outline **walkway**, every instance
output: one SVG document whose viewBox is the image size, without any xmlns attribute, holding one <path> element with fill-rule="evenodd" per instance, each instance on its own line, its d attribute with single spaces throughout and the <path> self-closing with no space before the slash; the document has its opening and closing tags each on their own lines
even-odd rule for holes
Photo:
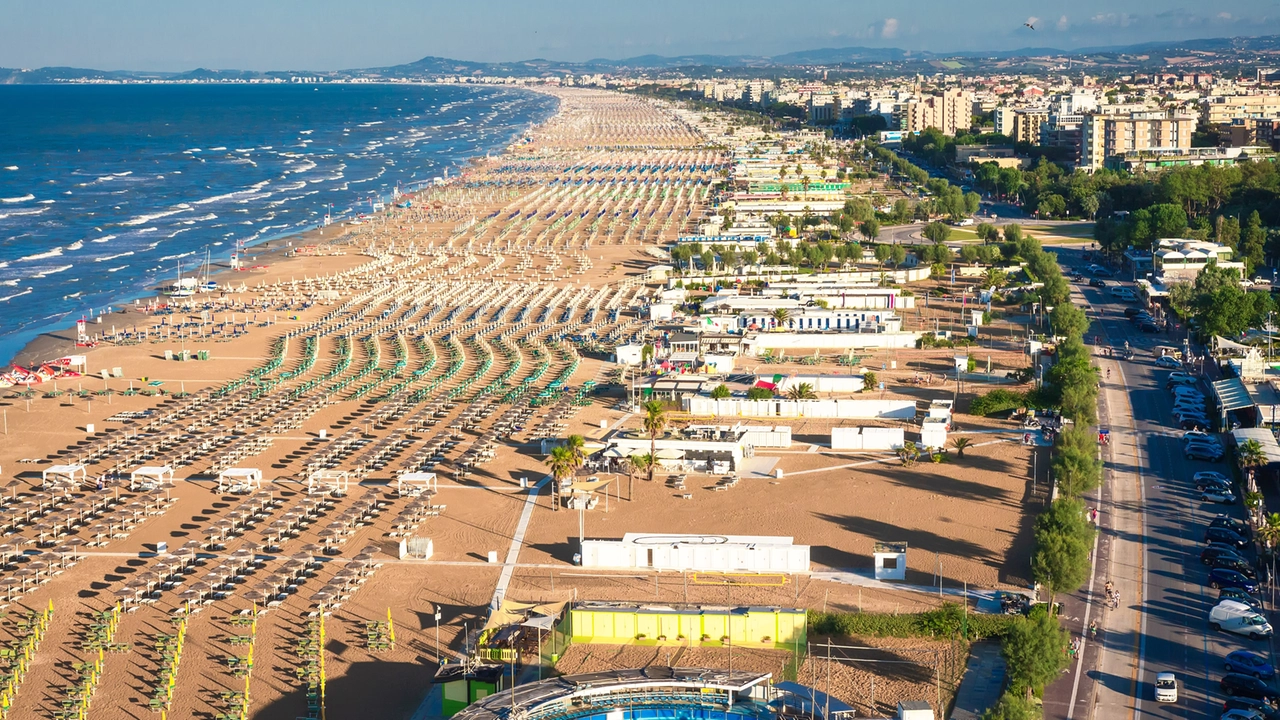
<svg viewBox="0 0 1280 720">
<path fill-rule="evenodd" d="M 950 720 L 976 720 L 982 716 L 985 711 L 996 704 L 1003 692 L 1007 667 L 1001 652 L 1001 644 L 997 642 L 977 642 L 971 646 L 965 672 L 956 696 Z"/>
</svg>

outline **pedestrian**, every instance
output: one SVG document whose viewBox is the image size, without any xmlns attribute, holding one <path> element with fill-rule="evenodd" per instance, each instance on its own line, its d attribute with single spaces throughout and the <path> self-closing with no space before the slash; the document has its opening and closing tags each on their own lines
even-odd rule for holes
<svg viewBox="0 0 1280 720">
<path fill-rule="evenodd" d="M 97 479 L 97 490 L 102 491 L 104 487 L 103 477 L 99 476 Z"/>
<path fill-rule="evenodd" d="M 1088 631 L 1090 639 L 1096 639 L 1097 631 L 1097 625 L 1096 620 L 1091 620 Z"/>
</svg>

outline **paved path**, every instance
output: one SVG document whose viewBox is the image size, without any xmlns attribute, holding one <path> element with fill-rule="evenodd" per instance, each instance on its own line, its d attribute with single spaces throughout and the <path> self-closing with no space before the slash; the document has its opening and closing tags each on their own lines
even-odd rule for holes
<svg viewBox="0 0 1280 720">
<path fill-rule="evenodd" d="M 491 600 L 490 607 L 491 612 L 498 608 L 505 594 L 515 570 L 525 533 L 536 505 L 539 493 L 542 488 L 551 482 L 551 476 L 547 475 L 530 488 L 516 529 L 512 538 L 500 577 Z"/>
<path fill-rule="evenodd" d="M 985 711 L 997 702 L 1003 691 L 1007 668 L 1001 652 L 1000 642 L 977 642 L 971 646 L 966 668 L 954 702 L 951 720 L 977 720 Z"/>
</svg>

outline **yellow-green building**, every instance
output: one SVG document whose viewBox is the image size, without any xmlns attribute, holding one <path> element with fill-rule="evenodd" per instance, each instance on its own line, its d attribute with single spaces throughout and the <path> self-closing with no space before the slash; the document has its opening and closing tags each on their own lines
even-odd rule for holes
<svg viewBox="0 0 1280 720">
<path fill-rule="evenodd" d="M 574 643 L 715 646 L 727 644 L 788 649 L 805 645 L 807 632 L 806 611 L 798 608 L 641 605 L 590 602 L 578 604 L 569 610 L 568 633 Z"/>
</svg>

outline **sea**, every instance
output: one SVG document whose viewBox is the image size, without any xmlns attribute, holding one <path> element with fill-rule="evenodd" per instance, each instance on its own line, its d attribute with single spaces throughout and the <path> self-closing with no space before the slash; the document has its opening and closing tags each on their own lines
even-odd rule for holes
<svg viewBox="0 0 1280 720">
<path fill-rule="evenodd" d="M 555 98 L 521 89 L 446 85 L 349 84 L 287 85 L 104 85 L 0 86 L 0 214 L 0 364 L 7 363 L 38 334 L 69 326 L 77 318 L 154 294 L 155 284 L 198 269 L 207 257 L 225 264 L 239 242 L 246 246 L 316 227 L 322 223 L 372 212 L 374 203 L 456 173 L 471 158 L 499 151 L 556 111 Z"/>
</svg>

